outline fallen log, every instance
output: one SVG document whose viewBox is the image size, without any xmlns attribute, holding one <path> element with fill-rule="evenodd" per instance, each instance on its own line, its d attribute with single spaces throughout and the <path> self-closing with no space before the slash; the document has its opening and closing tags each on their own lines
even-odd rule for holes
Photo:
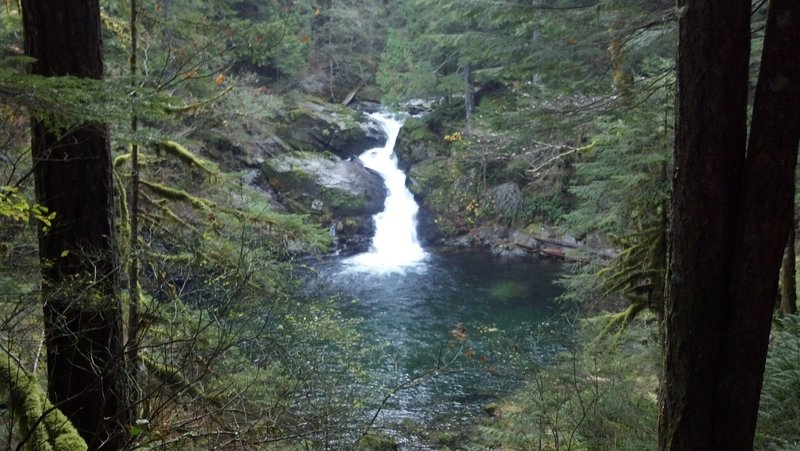
<svg viewBox="0 0 800 451">
<path fill-rule="evenodd" d="M 366 80 L 361 80 L 356 86 L 353 90 L 351 90 L 347 96 L 346 96 L 342 102 L 343 103 L 341 104 L 346 106 L 350 104 L 360 89 L 366 84 Z"/>
</svg>

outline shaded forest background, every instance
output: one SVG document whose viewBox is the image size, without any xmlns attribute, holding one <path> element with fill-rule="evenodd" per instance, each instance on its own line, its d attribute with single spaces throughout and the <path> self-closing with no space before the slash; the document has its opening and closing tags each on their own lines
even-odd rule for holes
<svg viewBox="0 0 800 451">
<path fill-rule="evenodd" d="M 397 438 L 372 429 L 371 414 L 385 394 L 365 393 L 363 361 L 381 352 L 331 300 L 304 289 L 308 258 L 359 245 L 340 237 L 366 233 L 356 214 L 363 200 L 316 192 L 331 208 L 321 210 L 290 195 L 292 188 L 304 191 L 306 180 L 281 178 L 264 168 L 269 158 L 298 151 L 327 152 L 333 162 L 345 159 L 336 140 L 381 106 L 424 115 L 407 119 L 396 149 L 422 210 L 420 230 L 427 243 L 450 246 L 489 246 L 497 255 L 524 257 L 542 251 L 542 242 L 553 242 L 572 270 L 564 279 L 564 305 L 579 321 L 574 350 L 547 367 L 531 369 L 529 384 L 460 431 L 423 431 L 438 449 L 657 449 L 660 384 L 662 376 L 661 324 L 664 318 L 675 145 L 678 21 L 686 11 L 665 0 L 523 1 L 447 0 L 171 1 L 98 2 L 103 65 L 96 74 L 39 73 L 29 56 L 22 13 L 46 2 L 5 0 L 0 7 L 0 287 L 2 343 L 0 382 L 7 400 L 2 411 L 2 436 L 8 448 L 59 449 L 112 448 L 393 449 Z M 760 449 L 792 449 L 800 444 L 800 327 L 796 315 L 794 233 L 785 254 L 776 305 L 754 446 Z M 93 201 L 77 218 L 99 215 L 114 231 L 78 230 L 111 246 L 104 252 L 86 242 L 53 245 L 46 255 L 38 250 L 70 217 L 43 199 L 43 183 L 58 184 L 40 165 L 88 125 L 103 124 L 108 155 L 108 206 Z M 72 374 L 87 354 L 76 337 L 109 308 L 118 322 L 103 371 L 87 370 L 99 379 L 60 399 L 57 378 Z M 768 1 L 747 2 L 750 56 L 743 81 L 745 105 L 752 110 L 767 25 Z M 96 392 L 109 393 L 105 377 L 114 372 L 120 406 L 85 423 L 80 402 L 70 413 L 68 400 Z M 75 348 L 56 375 L 51 357 L 58 339 Z M 84 202 L 95 181 L 79 191 L 74 179 L 62 181 L 63 191 Z M 42 317 L 42 308 L 62 303 L 76 313 Z M 331 132 L 313 146 L 297 129 Z M 37 133 L 49 134 L 50 144 L 37 148 Z M 61 321 L 84 315 L 88 322 Z"/>
</svg>

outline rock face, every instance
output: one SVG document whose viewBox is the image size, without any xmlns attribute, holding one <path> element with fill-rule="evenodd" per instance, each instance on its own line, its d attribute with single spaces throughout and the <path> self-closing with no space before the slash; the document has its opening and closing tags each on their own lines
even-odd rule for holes
<svg viewBox="0 0 800 451">
<path fill-rule="evenodd" d="M 452 181 L 446 180 L 447 168 L 450 163 L 448 159 L 449 150 L 444 140 L 432 132 L 424 121 L 418 118 L 411 118 L 406 121 L 397 138 L 395 149 L 399 166 L 407 175 L 406 183 L 420 207 L 417 217 L 417 231 L 423 244 L 435 243 L 466 232 L 466 228 L 454 224 L 449 218 L 459 216 L 456 212 L 449 212 L 453 204 L 446 188 Z"/>
<path fill-rule="evenodd" d="M 229 171 L 246 171 L 241 181 L 259 187 L 275 210 L 304 214 L 335 235 L 335 251 L 346 252 L 367 250 L 374 231 L 372 216 L 382 210 L 386 194 L 383 181 L 378 174 L 365 168 L 356 157 L 365 151 L 385 145 L 387 137 L 378 123 L 365 112 L 303 96 L 285 97 L 286 106 L 279 115 L 265 122 L 249 121 L 246 127 L 215 127 L 199 131 L 197 137 L 205 143 L 205 154 Z"/>
<path fill-rule="evenodd" d="M 383 210 L 386 192 L 383 180 L 378 174 L 364 167 L 357 159 L 343 160 L 332 154 L 296 151 L 271 157 L 263 163 L 262 172 L 267 183 L 279 193 L 282 201 L 292 212 L 307 213 L 318 219 L 321 224 L 325 224 L 336 237 L 338 250 L 347 253 L 366 250 L 374 233 L 373 215 Z"/>
<path fill-rule="evenodd" d="M 309 210 L 330 212 L 337 216 L 372 215 L 382 211 L 386 193 L 382 178 L 376 173 L 366 168 L 357 160 L 342 160 L 332 155 L 298 151 L 269 158 L 263 163 L 262 171 L 269 183 L 283 195 L 289 197 Z"/>
<path fill-rule="evenodd" d="M 342 158 L 355 157 L 369 149 L 383 146 L 388 138 L 377 122 L 372 119 L 366 114 L 343 107 L 319 103 L 307 100 L 298 103 L 297 107 L 290 112 L 290 123 L 278 131 L 278 135 L 295 148 L 300 150 L 313 151 L 326 150 Z"/>
<path fill-rule="evenodd" d="M 417 118 L 413 118 L 406 121 L 398 136 L 395 149 L 398 159 L 399 166 L 403 171 L 408 171 L 411 166 L 438 157 L 436 156 L 445 157 L 446 151 L 441 142 L 442 140 L 431 132 L 422 120 Z"/>
</svg>

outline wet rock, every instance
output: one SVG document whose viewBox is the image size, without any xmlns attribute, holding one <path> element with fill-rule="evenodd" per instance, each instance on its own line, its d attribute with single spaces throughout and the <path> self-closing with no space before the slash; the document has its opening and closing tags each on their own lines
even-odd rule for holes
<svg viewBox="0 0 800 451">
<path fill-rule="evenodd" d="M 308 152 L 295 152 L 276 156 L 266 160 L 262 167 L 262 173 L 268 183 L 283 196 L 293 201 L 295 211 L 306 212 L 313 210 L 319 212 L 328 212 L 338 218 L 352 216 L 373 215 L 383 210 L 386 192 L 383 180 L 377 173 L 366 168 L 357 160 L 342 160 L 332 155 Z"/>
<path fill-rule="evenodd" d="M 307 100 L 298 103 L 297 107 L 290 113 L 290 122 L 277 131 L 277 135 L 296 149 L 312 152 L 329 151 L 344 159 L 357 156 L 369 149 L 383 146 L 387 140 L 387 136 L 378 123 L 366 114 L 344 107 Z"/>
<path fill-rule="evenodd" d="M 340 255 L 346 256 L 368 251 L 371 245 L 371 240 L 375 233 L 375 224 L 372 215 L 364 215 L 360 216 L 350 217 L 334 221 L 331 230 L 336 242 L 336 247 Z"/>
<path fill-rule="evenodd" d="M 417 214 L 417 232 L 420 243 L 424 245 L 428 245 L 436 242 L 439 232 L 435 218 L 435 214 L 426 204 L 420 204 L 418 213 Z"/>
<path fill-rule="evenodd" d="M 446 240 L 445 243 L 446 245 L 452 247 L 468 248 L 477 246 L 479 243 L 475 236 L 471 234 L 465 234 Z"/>
<path fill-rule="evenodd" d="M 263 183 L 279 194 L 281 202 L 293 213 L 308 213 L 329 230 L 334 239 L 335 248 L 341 254 L 347 255 L 368 250 L 375 231 L 373 215 L 383 210 L 386 196 L 386 190 L 383 179 L 375 172 L 363 166 L 359 160 L 343 160 L 329 153 L 301 152 L 291 152 L 277 155 L 267 159 L 262 166 Z"/>
<path fill-rule="evenodd" d="M 414 165 L 435 158 L 439 156 L 443 157 L 447 155 L 446 142 L 442 137 L 438 136 L 428 129 L 427 125 L 423 120 L 412 118 L 405 121 L 404 125 L 398 136 L 395 148 L 395 152 L 398 158 L 398 164 L 401 169 L 406 171 Z"/>
<path fill-rule="evenodd" d="M 480 226 L 475 230 L 475 234 L 480 242 L 485 246 L 492 246 L 508 237 L 509 227 L 504 225 L 489 223 Z"/>
</svg>

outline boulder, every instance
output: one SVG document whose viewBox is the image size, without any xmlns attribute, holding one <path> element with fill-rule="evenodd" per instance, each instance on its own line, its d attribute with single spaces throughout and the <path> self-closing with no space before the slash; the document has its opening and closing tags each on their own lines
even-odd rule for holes
<svg viewBox="0 0 800 451">
<path fill-rule="evenodd" d="M 311 152 L 328 151 L 344 159 L 357 156 L 367 150 L 385 145 L 387 137 L 380 125 L 366 114 L 346 107 L 305 100 L 298 102 L 297 106 L 289 113 L 290 121 L 277 131 L 277 135 L 297 149 Z"/>
<path fill-rule="evenodd" d="M 424 245 L 429 245 L 435 243 L 440 233 L 437 226 L 435 213 L 424 203 L 420 203 L 417 215 L 417 232 L 419 241 Z"/>
<path fill-rule="evenodd" d="M 449 152 L 446 146 L 448 144 L 443 137 L 438 136 L 431 131 L 423 119 L 417 118 L 411 118 L 406 120 L 402 129 L 400 130 L 395 147 L 395 152 L 398 158 L 398 164 L 401 169 L 406 171 L 415 164 L 441 156 L 446 156 Z"/>
<path fill-rule="evenodd" d="M 335 248 L 340 254 L 347 255 L 368 250 L 375 231 L 373 216 L 383 210 L 386 194 L 384 181 L 376 172 L 364 167 L 358 159 L 343 160 L 330 153 L 296 151 L 277 155 L 266 159 L 262 166 L 263 180 L 279 195 L 281 202 L 292 212 L 309 214 L 322 225 L 327 227 L 334 238 Z"/>
<path fill-rule="evenodd" d="M 354 216 L 370 216 L 382 211 L 386 195 L 383 179 L 377 173 L 364 167 L 358 159 L 342 160 L 330 154 L 297 151 L 278 155 L 266 159 L 262 167 L 262 172 L 267 182 L 284 197 L 292 210 L 322 215 L 329 214 L 333 219 Z"/>
</svg>

